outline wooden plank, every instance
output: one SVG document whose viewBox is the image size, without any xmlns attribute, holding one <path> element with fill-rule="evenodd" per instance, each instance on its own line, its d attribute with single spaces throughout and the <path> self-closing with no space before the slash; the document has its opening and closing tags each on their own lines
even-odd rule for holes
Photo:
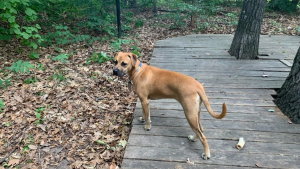
<svg viewBox="0 0 300 169">
<path fill-rule="evenodd" d="M 280 61 L 289 67 L 292 67 L 292 65 L 289 61 L 282 59 Z"/>
<path fill-rule="evenodd" d="M 246 141 L 259 142 L 281 143 L 288 144 L 294 144 L 300 145 L 300 134 L 288 133 L 264 132 L 266 131 L 248 131 L 240 129 L 241 130 L 223 129 L 212 129 L 204 126 L 204 133 L 207 139 L 233 140 L 236 141 L 242 136 Z M 184 127 L 180 126 L 180 127 L 165 126 L 155 127 L 155 126 L 151 128 L 151 131 L 145 131 L 142 125 L 133 125 L 130 135 L 152 135 L 161 136 L 180 137 L 187 138 L 188 135 L 195 134 L 190 127 Z M 130 145 L 130 139 L 129 142 Z M 280 154 L 280 152 L 277 153 Z"/>
<path fill-rule="evenodd" d="M 211 160 L 203 160 L 201 157 L 201 151 L 190 151 L 190 149 L 178 148 L 179 149 L 171 148 L 166 148 L 162 147 L 158 149 L 153 149 L 153 147 L 142 147 L 128 146 L 124 158 L 137 159 L 145 159 L 159 161 L 157 160 L 164 161 L 170 161 L 185 162 L 188 158 L 192 161 L 196 163 L 203 164 L 215 164 L 228 166 L 235 165 L 233 166 L 251 167 L 255 167 L 255 164 L 259 164 L 260 167 L 275 168 L 286 168 L 287 165 L 290 168 L 299 168 L 300 164 L 299 156 L 274 155 L 262 154 L 264 153 L 256 154 L 250 154 L 235 150 L 236 151 L 226 151 L 226 152 L 215 150 L 211 150 Z"/>
<path fill-rule="evenodd" d="M 185 162 L 165 161 L 154 161 L 135 159 L 125 159 L 123 160 L 122 169 L 197 169 L 201 168 L 210 169 L 239 169 L 243 168 L 244 169 L 249 169 L 253 167 L 248 167 L 228 166 L 211 164 L 189 164 Z"/>
<path fill-rule="evenodd" d="M 243 78 L 244 77 L 249 77 L 266 78 L 270 77 L 273 78 L 285 78 L 288 76 L 289 72 L 266 72 L 260 71 L 262 72 L 256 71 L 257 72 L 253 71 L 254 72 L 249 71 L 249 72 L 238 70 L 235 72 L 208 72 L 202 71 L 196 68 L 184 69 L 185 68 L 180 69 L 179 67 L 177 68 L 165 68 L 165 70 L 170 70 L 178 72 L 180 71 L 181 73 L 194 78 L 206 77 L 206 78 L 210 77 L 219 76 L 225 76 L 231 78 L 239 77 L 239 76 Z M 261 83 L 260 85 L 262 85 Z M 264 77 L 265 76 L 267 77 Z"/>
<path fill-rule="evenodd" d="M 222 104 L 225 102 L 229 105 L 252 105 L 260 107 L 269 106 L 275 106 L 275 105 L 272 98 L 272 100 L 263 100 L 258 98 L 254 99 L 250 99 L 248 98 L 244 99 L 234 98 L 228 99 L 212 98 L 208 97 L 209 101 L 210 104 L 214 104 L 217 105 Z M 172 104 L 177 104 L 178 102 L 174 99 L 161 99 L 157 100 L 150 100 L 150 104 L 155 104 L 159 105 L 160 103 L 165 104 L 165 103 Z"/>
<path fill-rule="evenodd" d="M 296 124 L 283 123 L 261 122 L 238 121 L 228 120 L 229 121 L 222 120 L 201 120 L 201 122 L 202 126 L 206 129 L 207 128 L 211 129 L 216 128 L 220 129 L 241 130 L 241 129 L 245 131 L 263 131 L 268 132 L 287 133 L 300 134 L 300 125 Z M 189 127 L 189 125 L 186 119 L 178 118 L 171 118 L 151 117 L 152 125 L 152 127 L 158 127 L 167 126 L 178 127 L 182 126 L 185 127 Z M 132 124 L 135 125 L 143 125 L 143 123 L 138 122 L 136 116 L 136 120 L 134 120 Z"/>
<path fill-rule="evenodd" d="M 261 100 L 273 100 L 273 97 L 269 94 L 259 93 L 259 91 L 256 93 L 228 93 L 222 92 L 214 93 L 207 91 L 206 90 L 206 94 L 209 99 L 244 99 Z"/>
<path fill-rule="evenodd" d="M 204 68 L 202 67 L 207 67 L 207 64 L 211 65 L 208 67 L 210 68 L 214 68 L 212 67 L 216 66 L 215 68 L 216 70 L 220 70 L 228 68 L 230 68 L 233 70 L 227 70 L 228 72 L 232 72 L 236 70 L 236 69 L 241 70 L 239 69 L 246 71 L 243 69 L 247 68 L 251 70 L 255 69 L 272 67 L 273 68 L 277 68 L 281 67 L 282 68 L 286 68 L 286 65 L 285 65 L 278 61 L 275 63 L 271 65 L 270 63 L 259 64 L 255 65 L 247 64 L 248 65 L 243 64 L 239 64 L 239 62 L 232 62 L 227 64 L 225 63 L 214 62 L 209 60 L 202 60 L 198 62 L 194 60 L 187 62 L 187 61 L 183 63 L 181 62 L 156 62 L 150 65 L 160 67 L 162 66 L 171 68 L 176 67 L 180 67 L 180 66 L 184 68 L 195 67 Z"/>
<path fill-rule="evenodd" d="M 276 94 L 276 92 L 272 89 L 236 89 L 226 88 L 226 86 L 221 86 L 223 87 L 217 87 L 213 88 L 212 86 L 212 88 L 206 87 L 205 90 L 206 93 L 222 93 L 229 94 L 227 93 L 236 94 L 242 94 L 257 93 L 269 95 Z"/>
<path fill-rule="evenodd" d="M 252 113 L 242 113 L 244 112 L 239 113 L 228 111 L 227 112 L 226 116 L 221 120 L 227 120 L 231 121 L 235 120 L 238 121 L 259 122 L 263 122 L 282 123 L 286 123 L 289 121 L 288 117 L 284 116 L 280 113 L 269 112 L 259 113 L 258 112 Z M 184 113 L 183 110 L 166 110 L 154 109 L 150 109 L 151 115 L 151 117 L 161 117 L 170 118 L 168 117 L 175 118 L 181 118 L 185 119 Z M 201 120 L 214 120 L 214 118 L 207 112 L 205 108 L 202 108 L 201 115 Z M 136 108 L 134 118 L 135 116 L 135 120 L 142 116 L 142 109 L 140 108 Z"/>
<path fill-rule="evenodd" d="M 237 105 L 232 105 L 226 104 L 228 112 L 237 113 L 251 114 L 264 113 L 269 113 L 268 110 L 271 109 L 276 111 L 274 112 L 281 112 L 278 108 L 277 106 L 271 106 L 257 107 L 253 106 Z M 165 103 L 163 104 L 155 105 L 157 104 L 151 104 L 150 102 L 150 109 L 155 111 L 158 110 L 166 110 L 164 111 L 173 110 L 178 110 L 182 111 L 182 108 L 180 104 L 178 103 L 174 105 Z M 210 104 L 212 108 L 216 113 L 220 113 L 220 112 L 222 109 L 222 104 Z M 141 107 L 140 103 L 137 103 L 136 107 L 137 109 L 141 109 Z M 202 109 L 204 113 L 206 110 L 203 105 Z M 224 102 L 226 103 L 226 101 Z"/>
<path fill-rule="evenodd" d="M 158 149 L 162 147 L 167 148 L 182 148 L 186 149 L 199 150 L 199 151 L 203 149 L 201 142 L 198 139 L 196 142 L 192 142 L 187 139 L 187 137 L 173 137 L 163 136 L 141 135 L 131 135 L 129 142 L 130 142 L 129 146 L 152 147 Z M 246 153 L 252 154 L 257 153 L 262 153 L 266 154 L 275 155 L 279 154 L 292 156 L 300 154 L 300 144 L 291 144 L 263 142 L 253 142 L 245 139 L 246 143 L 241 152 Z M 238 151 L 236 147 L 238 140 L 225 140 L 211 139 L 207 139 L 207 141 L 210 146 L 210 150 L 221 151 L 227 152 L 228 151 Z"/>
<path fill-rule="evenodd" d="M 257 93 L 229 93 L 221 92 L 213 93 L 209 91 L 206 91 L 206 94 L 209 99 L 244 99 L 261 100 L 273 100 L 273 98 L 270 94 L 260 93 L 258 90 Z"/>
<path fill-rule="evenodd" d="M 290 72 L 291 68 L 290 67 L 282 66 L 251 66 L 237 67 L 233 70 L 228 71 L 230 70 L 227 69 L 230 68 L 230 65 L 219 67 L 216 70 L 216 66 L 212 65 L 204 65 L 200 67 L 197 68 L 201 71 L 210 72 L 223 72 L 221 71 L 229 72 L 234 72 L 234 70 L 236 71 L 241 70 L 246 71 L 244 70 L 251 71 L 256 71 L 275 72 Z M 165 67 L 160 66 L 164 63 L 172 64 L 173 63 L 184 62 L 184 63 L 188 62 L 191 63 L 198 62 L 197 59 L 179 59 L 173 58 L 171 59 L 153 59 L 152 62 L 151 66 L 153 66 L 163 68 Z M 194 66 L 192 67 L 196 67 L 198 66 Z"/>
<path fill-rule="evenodd" d="M 259 111 L 260 112 L 268 112 L 269 109 L 278 110 L 277 106 L 276 105 L 270 106 L 267 105 L 263 106 L 259 106 L 252 104 L 236 104 L 232 103 L 232 104 L 227 103 L 227 100 L 223 100 L 222 103 L 217 104 L 211 103 L 210 104 L 213 110 L 217 113 L 221 111 L 223 102 L 225 102 L 227 107 L 227 111 L 230 111 L 238 113 L 240 112 L 247 113 L 255 113 Z M 150 108 L 154 109 L 154 110 L 158 109 L 165 110 L 182 110 L 182 108 L 180 104 L 178 103 L 174 104 L 168 103 L 163 103 L 151 104 L 150 102 Z M 141 108 L 141 105 L 137 103 L 136 108 Z M 203 106 L 203 110 L 205 109 Z"/>
<path fill-rule="evenodd" d="M 209 98 L 209 100 L 210 104 L 215 105 L 220 105 L 226 102 L 226 104 L 231 105 L 253 105 L 258 107 L 271 106 L 275 106 L 274 102 L 272 100 L 268 100 L 252 99 L 237 99 L 239 98 L 228 99 L 224 100 L 226 99 L 213 98 Z M 167 102 L 167 104 L 171 104 L 174 105 L 179 103 L 174 99 L 161 99 L 159 100 L 152 100 L 151 99 L 150 104 L 154 104 L 158 105 L 161 104 L 165 105 Z"/>
</svg>

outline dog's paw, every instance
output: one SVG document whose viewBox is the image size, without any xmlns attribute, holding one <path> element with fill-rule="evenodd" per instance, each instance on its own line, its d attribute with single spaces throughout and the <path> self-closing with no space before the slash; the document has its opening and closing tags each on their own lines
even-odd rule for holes
<svg viewBox="0 0 300 169">
<path fill-rule="evenodd" d="M 207 155 L 204 153 L 202 153 L 202 157 L 205 161 L 206 160 L 210 159 L 210 155 L 211 154 Z"/>
<path fill-rule="evenodd" d="M 142 117 L 139 117 L 138 121 L 141 123 L 144 123 L 145 121 L 146 120 Z"/>
<path fill-rule="evenodd" d="M 149 125 L 144 125 L 144 130 L 149 131 L 151 130 L 151 124 Z"/>
<path fill-rule="evenodd" d="M 197 135 L 189 135 L 188 138 L 188 140 L 193 142 L 197 141 L 198 138 Z"/>
</svg>

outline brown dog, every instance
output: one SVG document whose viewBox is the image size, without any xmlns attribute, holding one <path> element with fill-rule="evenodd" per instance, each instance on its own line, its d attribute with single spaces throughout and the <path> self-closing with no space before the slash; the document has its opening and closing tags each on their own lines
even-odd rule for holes
<svg viewBox="0 0 300 169">
<path fill-rule="evenodd" d="M 178 101 L 183 108 L 185 115 L 190 126 L 196 135 L 192 136 L 188 136 L 188 140 L 195 141 L 199 138 L 204 148 L 204 152 L 201 157 L 206 160 L 210 158 L 210 153 L 206 138 L 203 134 L 203 129 L 200 123 L 200 114 L 202 101 L 211 116 L 217 119 L 223 118 L 226 114 L 226 105 L 223 103 L 221 115 L 215 114 L 211 108 L 203 87 L 199 82 L 192 78 L 175 72 L 164 70 L 143 64 L 138 60 L 136 54 L 119 52 L 114 55 L 115 69 L 113 69 L 113 75 L 122 76 L 128 74 L 133 83 L 135 91 L 141 101 L 143 112 L 143 117 L 138 121 L 142 122 L 146 121 L 146 125 L 144 125 L 144 129 L 149 131 L 151 127 L 149 104 L 148 98 L 152 100 L 166 98 L 172 98 Z"/>
</svg>

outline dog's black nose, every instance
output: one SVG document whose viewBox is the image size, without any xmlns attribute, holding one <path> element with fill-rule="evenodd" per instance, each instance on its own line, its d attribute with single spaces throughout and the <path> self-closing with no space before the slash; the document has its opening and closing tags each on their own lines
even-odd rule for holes
<svg viewBox="0 0 300 169">
<path fill-rule="evenodd" d="M 116 69 L 113 69 L 113 75 L 118 75 L 118 71 L 120 70 Z"/>
</svg>

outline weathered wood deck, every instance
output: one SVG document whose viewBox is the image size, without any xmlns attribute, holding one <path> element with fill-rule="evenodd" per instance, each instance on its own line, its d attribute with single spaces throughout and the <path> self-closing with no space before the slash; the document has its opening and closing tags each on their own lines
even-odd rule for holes
<svg viewBox="0 0 300 169">
<path fill-rule="evenodd" d="M 206 93 L 213 109 L 216 113 L 220 113 L 222 103 L 227 102 L 227 116 L 221 120 L 213 119 L 203 106 L 201 116 L 201 121 L 204 128 L 204 133 L 208 140 L 211 152 L 211 159 L 206 161 L 201 158 L 203 148 L 200 142 L 189 142 L 187 136 L 193 133 L 184 116 L 181 106 L 174 100 L 162 100 L 150 101 L 152 127 L 151 131 L 145 131 L 137 119 L 143 113 L 139 102 L 135 111 L 135 118 L 123 161 L 122 168 L 132 169 L 137 168 L 143 169 L 192 168 L 226 168 L 230 169 L 263 167 L 264 168 L 300 168 L 300 124 L 288 124 L 289 119 L 285 117 L 273 102 L 272 95 L 276 95 L 274 89 L 280 88 L 289 72 L 294 57 L 300 44 L 300 37 L 282 36 L 261 36 L 259 53 L 264 56 L 259 56 L 260 60 L 237 60 L 227 53 L 233 37 L 232 35 L 191 35 L 187 36 L 157 41 L 154 50 L 151 65 L 164 69 L 176 71 L 190 76 L 197 79 L 205 87 Z M 239 138 L 243 136 L 246 142 L 245 146 L 241 151 L 235 148 Z M 196 164 L 186 163 L 187 158 Z M 275 112 L 268 111 L 275 110 Z"/>
</svg>

